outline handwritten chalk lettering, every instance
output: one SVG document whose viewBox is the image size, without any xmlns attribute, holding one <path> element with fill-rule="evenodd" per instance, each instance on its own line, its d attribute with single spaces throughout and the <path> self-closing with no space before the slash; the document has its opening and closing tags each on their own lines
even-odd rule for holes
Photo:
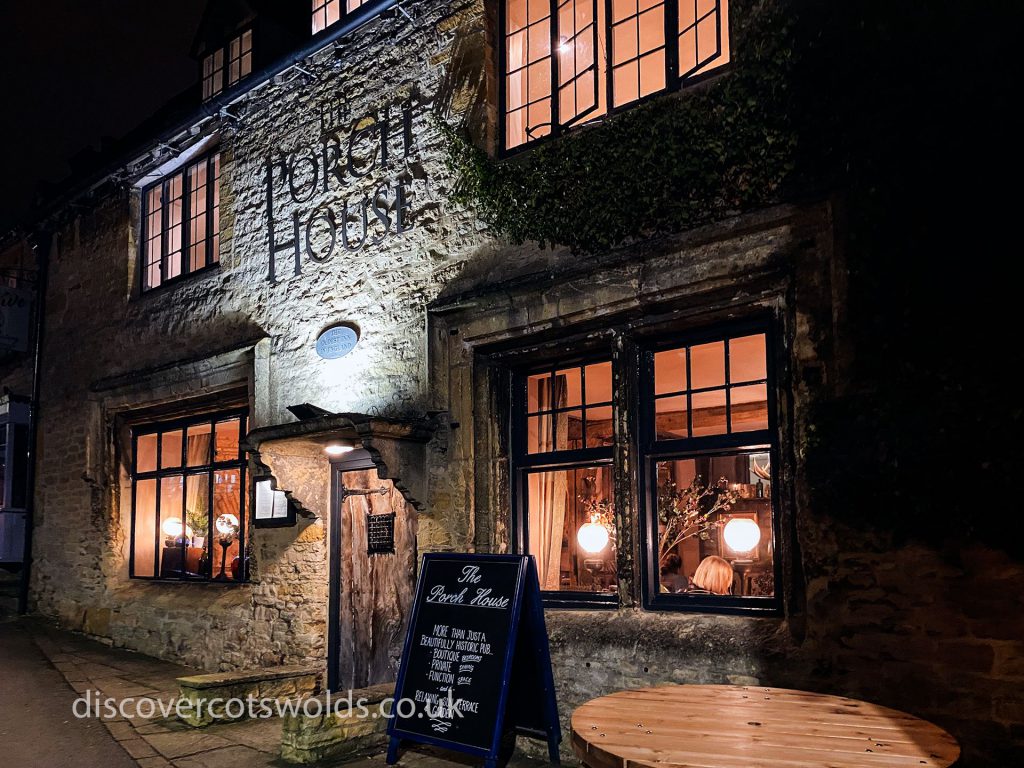
<svg viewBox="0 0 1024 768">
<path fill-rule="evenodd" d="M 508 607 L 510 603 L 510 599 L 506 596 L 491 596 L 492 589 L 488 588 L 481 588 L 477 590 L 477 595 L 471 599 L 470 604 L 482 607 L 503 609 Z"/>
<path fill-rule="evenodd" d="M 467 591 L 466 587 L 461 591 L 457 593 L 450 593 L 446 591 L 444 585 L 440 584 L 431 587 L 427 597 L 427 602 L 447 604 L 463 604 Z"/>
<path fill-rule="evenodd" d="M 456 641 L 451 639 L 434 637 L 423 635 L 421 635 L 420 646 L 449 649 L 454 648 Z"/>
</svg>

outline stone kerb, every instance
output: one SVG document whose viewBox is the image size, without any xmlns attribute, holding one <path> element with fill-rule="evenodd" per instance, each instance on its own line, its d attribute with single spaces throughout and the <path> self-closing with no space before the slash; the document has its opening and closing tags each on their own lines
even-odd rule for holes
<svg viewBox="0 0 1024 768">
<path fill-rule="evenodd" d="M 313 695 L 320 691 L 320 672 L 312 668 L 300 666 L 284 666 L 264 669 L 195 675 L 177 678 L 181 699 L 190 702 L 191 706 L 181 708 L 180 719 L 193 727 L 202 727 L 215 722 L 221 723 L 247 719 L 250 713 L 249 701 L 275 700 L 280 701 Z M 242 700 L 245 705 L 228 705 L 229 700 Z"/>
</svg>

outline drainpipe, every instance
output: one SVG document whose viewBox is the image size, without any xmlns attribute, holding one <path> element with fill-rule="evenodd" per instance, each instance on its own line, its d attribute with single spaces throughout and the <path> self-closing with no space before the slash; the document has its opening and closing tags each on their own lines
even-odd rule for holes
<svg viewBox="0 0 1024 768">
<path fill-rule="evenodd" d="M 18 612 L 23 615 L 27 613 L 32 559 L 32 544 L 34 525 L 38 452 L 37 448 L 40 392 L 41 360 L 47 286 L 48 266 L 52 236 L 50 232 L 43 231 L 31 234 L 30 239 L 37 263 L 37 291 L 35 329 L 35 340 L 33 354 L 32 390 L 30 404 L 27 472 L 26 517 L 24 532 L 24 549 L 18 600 Z"/>
</svg>

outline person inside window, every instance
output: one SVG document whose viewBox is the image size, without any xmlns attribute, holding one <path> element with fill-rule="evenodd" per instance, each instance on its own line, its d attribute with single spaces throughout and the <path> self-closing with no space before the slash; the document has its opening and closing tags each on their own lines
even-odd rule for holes
<svg viewBox="0 0 1024 768">
<path fill-rule="evenodd" d="M 675 552 L 668 554 L 661 568 L 660 576 L 661 592 L 676 593 L 682 592 L 688 588 L 688 579 L 680 573 L 682 566 L 682 560 Z"/>
<path fill-rule="evenodd" d="M 727 595 L 731 594 L 734 576 L 732 566 L 723 558 L 716 556 L 707 556 L 698 566 L 690 585 L 686 589 L 686 594 L 696 594 Z"/>
</svg>

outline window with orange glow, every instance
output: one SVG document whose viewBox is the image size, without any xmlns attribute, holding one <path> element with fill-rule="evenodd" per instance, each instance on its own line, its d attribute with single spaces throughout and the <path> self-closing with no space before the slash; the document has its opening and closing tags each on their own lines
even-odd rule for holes
<svg viewBox="0 0 1024 768">
<path fill-rule="evenodd" d="M 312 32 L 315 34 L 320 31 L 337 22 L 340 18 L 341 12 L 342 0 L 312 0 Z"/>
<path fill-rule="evenodd" d="M 775 486 L 777 434 L 774 427 L 770 329 L 764 322 L 752 321 L 659 339 L 635 337 L 636 356 L 623 344 L 614 354 L 535 367 L 512 372 L 509 458 L 514 550 L 534 556 L 546 606 L 578 608 L 618 605 L 619 591 L 630 586 L 617 579 L 627 561 L 643 564 L 642 595 L 647 608 L 760 613 L 778 611 L 776 521 L 778 492 Z M 628 540 L 638 548 L 625 554 L 618 550 Z M 639 536 L 629 535 L 636 523 Z"/>
<path fill-rule="evenodd" d="M 245 434 L 246 416 L 245 411 L 233 411 L 133 429 L 132 508 L 130 575 L 134 578 L 236 582 L 246 580 L 245 555 L 246 521 L 245 466 L 239 438 Z"/>
<path fill-rule="evenodd" d="M 704 608 L 726 604 L 737 607 L 762 605 L 776 598 L 774 544 L 775 491 L 773 486 L 770 387 L 767 332 L 755 329 L 735 333 L 695 337 L 694 341 L 649 351 L 648 404 L 643 408 L 649 439 L 643 449 L 652 495 L 648 512 L 648 538 L 653 544 L 649 554 L 650 598 L 655 605 L 685 607 L 696 604 Z"/>
<path fill-rule="evenodd" d="M 368 4 L 372 0 L 312 0 L 312 33 L 315 34 L 339 21 L 343 17 L 352 13 L 362 6 Z"/>
<path fill-rule="evenodd" d="M 527 452 L 532 454 L 610 446 L 612 437 L 611 368 L 610 360 L 563 368 L 529 375 L 526 380 Z"/>
<path fill-rule="evenodd" d="M 617 594 L 612 475 L 610 463 L 614 441 L 612 363 L 608 358 L 576 364 L 555 366 L 523 374 L 518 379 L 521 397 L 516 418 L 518 480 L 525 510 L 521 521 L 525 551 L 535 556 L 542 590 L 563 595 L 574 593 L 587 600 L 614 600 Z"/>
<path fill-rule="evenodd" d="M 219 262 L 219 154 L 214 154 L 196 161 L 144 190 L 142 194 L 142 228 L 141 247 L 142 291 L 150 290 L 172 280 Z"/>
<path fill-rule="evenodd" d="M 202 78 L 203 100 L 207 100 L 221 93 L 224 87 L 224 52 L 222 48 L 203 56 L 202 71 Z"/>
<path fill-rule="evenodd" d="M 596 120 L 611 110 L 628 106 L 656 93 L 680 87 L 688 80 L 729 62 L 728 23 L 728 0 L 679 0 L 672 15 L 669 2 L 659 0 L 504 0 L 502 22 L 505 149 L 512 149 L 575 125 Z"/>
<path fill-rule="evenodd" d="M 228 50 L 227 87 L 233 85 L 248 75 L 252 73 L 252 30 L 247 30 L 229 42 Z"/>
<path fill-rule="evenodd" d="M 204 101 L 212 98 L 251 74 L 253 65 L 253 53 L 252 30 L 247 30 L 230 40 L 227 45 L 209 53 L 203 57 L 202 70 L 202 88 Z"/>
<path fill-rule="evenodd" d="M 768 429 L 768 396 L 765 334 L 760 333 L 660 351 L 654 354 L 654 374 L 655 434 L 657 440 L 683 439 L 764 430 Z"/>
</svg>

